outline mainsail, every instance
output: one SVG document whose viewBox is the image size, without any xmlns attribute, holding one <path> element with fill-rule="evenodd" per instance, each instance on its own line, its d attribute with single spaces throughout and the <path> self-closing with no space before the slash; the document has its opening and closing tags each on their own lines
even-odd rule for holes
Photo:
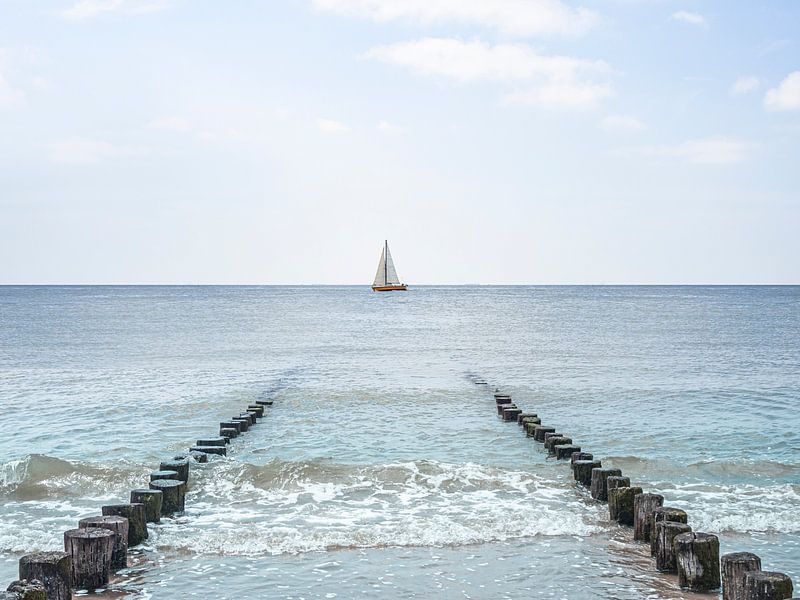
<svg viewBox="0 0 800 600">
<path fill-rule="evenodd" d="M 388 247 L 388 242 L 386 242 L 381 255 L 373 287 L 381 287 L 389 285 L 400 285 L 400 280 L 397 274 L 390 251 Z"/>
</svg>

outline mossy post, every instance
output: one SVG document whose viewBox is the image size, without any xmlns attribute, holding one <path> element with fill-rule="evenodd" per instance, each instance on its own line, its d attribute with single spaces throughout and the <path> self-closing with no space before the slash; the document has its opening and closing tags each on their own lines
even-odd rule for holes
<svg viewBox="0 0 800 600">
<path fill-rule="evenodd" d="M 119 516 L 97 516 L 79 520 L 79 528 L 95 528 L 108 529 L 116 534 L 112 556 L 111 569 L 116 570 L 127 568 L 127 557 L 129 530 L 129 523 L 127 518 Z"/>
<path fill-rule="evenodd" d="M 186 483 L 175 479 L 162 479 L 149 482 L 149 486 L 151 490 L 158 490 L 162 492 L 162 516 L 171 516 L 184 510 Z"/>
<path fill-rule="evenodd" d="M 784 573 L 761 571 L 751 571 L 746 573 L 745 578 L 745 596 L 746 600 L 784 600 L 792 598 L 793 590 L 792 580 Z"/>
<path fill-rule="evenodd" d="M 185 458 L 176 460 L 164 461 L 160 463 L 159 470 L 169 470 L 176 471 L 178 475 L 177 478 L 185 483 L 188 483 L 189 475 L 189 460 Z"/>
<path fill-rule="evenodd" d="M 636 495 L 642 493 L 642 487 L 617 487 L 608 498 L 610 519 L 616 521 L 622 525 L 634 526 L 634 500 Z"/>
<path fill-rule="evenodd" d="M 544 445 L 550 456 L 556 456 L 555 447 L 557 445 L 568 445 L 572 444 L 572 438 L 564 435 L 552 435 L 547 438 Z"/>
<path fill-rule="evenodd" d="M 513 408 L 508 408 L 503 410 L 502 417 L 503 422 L 516 422 L 518 415 L 522 413 L 521 409 L 515 407 Z"/>
<path fill-rule="evenodd" d="M 74 588 L 92 591 L 107 586 L 110 577 L 112 557 L 116 535 L 113 531 L 97 528 L 78 528 L 64 532 L 64 543 L 65 551 L 70 555 L 72 568 L 71 574 Z"/>
<path fill-rule="evenodd" d="M 745 577 L 747 572 L 754 571 L 760 571 L 762 566 L 761 560 L 757 555 L 747 552 L 737 552 L 723 555 L 721 558 L 721 572 L 722 578 L 723 600 L 746 600 L 745 589 Z"/>
<path fill-rule="evenodd" d="M 528 417 L 534 418 L 538 418 L 538 415 L 535 413 L 529 413 L 521 412 L 517 417 L 517 421 L 518 425 L 522 426 L 523 424 L 524 419 Z"/>
<path fill-rule="evenodd" d="M 48 600 L 71 600 L 73 588 L 72 583 L 72 563 L 71 554 L 64 552 L 40 552 L 22 556 L 19 561 L 19 579 L 38 580 L 44 584 Z"/>
<path fill-rule="evenodd" d="M 664 498 L 661 494 L 645 493 L 636 496 L 634 500 L 634 540 L 639 541 L 650 541 L 650 518 L 653 511 L 663 505 Z"/>
<path fill-rule="evenodd" d="M 650 533 L 650 538 L 651 556 L 656 556 L 656 550 L 657 538 L 655 528 L 657 523 L 663 521 L 683 523 L 688 523 L 688 516 L 686 512 L 680 509 L 662 506 L 655 509 L 651 512 L 649 529 Z"/>
<path fill-rule="evenodd" d="M 525 431 L 527 437 L 533 437 L 535 427 L 541 424 L 541 419 L 538 417 L 528 417 L 523 422 L 523 428 Z"/>
<path fill-rule="evenodd" d="M 602 502 L 607 502 L 608 498 L 607 485 L 607 479 L 612 476 L 621 476 L 622 472 L 621 469 L 615 468 L 594 468 L 591 473 L 590 492 L 593 499 Z"/>
<path fill-rule="evenodd" d="M 144 506 L 145 518 L 148 523 L 159 523 L 162 509 L 163 496 L 162 492 L 158 490 L 144 489 L 135 489 L 130 492 L 130 503 L 140 503 Z"/>
<path fill-rule="evenodd" d="M 687 532 L 676 536 L 673 541 L 673 548 L 675 553 L 680 586 L 684 589 L 688 589 L 694 592 L 709 592 L 719 589 L 721 581 L 720 570 L 719 540 L 716 535 L 697 532 Z"/>
<path fill-rule="evenodd" d="M 573 472 L 575 481 L 588 488 L 591 485 L 592 469 L 603 467 L 601 461 L 589 460 L 578 460 L 573 463 Z"/>
<path fill-rule="evenodd" d="M 103 516 L 119 516 L 127 518 L 129 523 L 128 532 L 128 546 L 133 547 L 138 545 L 148 539 L 148 533 L 144 505 L 140 503 L 130 503 L 126 504 L 109 505 L 101 507 Z"/>
<path fill-rule="evenodd" d="M 666 573 L 677 573 L 677 562 L 673 542 L 676 537 L 681 534 L 691 532 L 692 528 L 688 525 L 683 523 L 667 521 L 661 521 L 656 523 L 655 529 L 656 543 L 656 567 L 658 571 Z"/>
<path fill-rule="evenodd" d="M 571 444 L 561 444 L 554 446 L 556 460 L 570 459 L 573 453 L 580 453 L 581 447 Z"/>
<path fill-rule="evenodd" d="M 7 588 L 6 593 L 0 592 L 0 599 L 29 600 L 47 600 L 47 591 L 43 583 L 38 580 L 32 580 L 22 579 L 11 583 Z"/>
<path fill-rule="evenodd" d="M 574 471 L 574 464 L 579 460 L 589 460 L 589 461 L 593 460 L 593 454 L 586 452 L 578 451 L 573 453 L 570 457 L 570 468 Z"/>
<path fill-rule="evenodd" d="M 611 476 L 606 479 L 607 494 L 610 499 L 611 491 L 622 487 L 630 487 L 630 478 L 623 476 Z"/>
<path fill-rule="evenodd" d="M 546 426 L 540 425 L 536 425 L 534 428 L 534 434 L 533 436 L 536 441 L 543 443 L 544 441 L 544 437 L 545 433 L 552 433 L 557 430 L 553 427 Z"/>
</svg>

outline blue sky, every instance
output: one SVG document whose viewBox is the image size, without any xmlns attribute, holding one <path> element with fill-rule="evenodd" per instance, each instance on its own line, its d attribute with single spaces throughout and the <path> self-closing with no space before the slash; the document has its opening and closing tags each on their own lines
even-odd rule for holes
<svg viewBox="0 0 800 600">
<path fill-rule="evenodd" d="M 401 278 L 411 283 L 800 283 L 800 2 L 629 0 L 290 0 L 279 1 L 141 0 L 0 0 L 0 283 L 371 283 L 383 239 L 388 237 Z"/>
</svg>

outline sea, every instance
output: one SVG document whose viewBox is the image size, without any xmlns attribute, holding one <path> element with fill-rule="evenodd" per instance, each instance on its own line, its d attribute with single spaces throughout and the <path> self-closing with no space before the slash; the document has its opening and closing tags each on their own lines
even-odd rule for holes
<svg viewBox="0 0 800 600">
<path fill-rule="evenodd" d="M 644 490 L 664 494 L 665 504 L 686 510 L 693 530 L 719 535 L 722 553 L 746 550 L 760 555 L 764 569 L 788 573 L 800 588 L 800 287 L 563 287 L 421 286 L 404 293 L 372 293 L 368 286 L 4 287 L 0 296 L 0 586 L 17 578 L 18 558 L 33 551 L 63 549 L 63 532 L 107 504 L 127 502 L 130 489 L 146 486 L 150 472 L 203 437 L 218 435 L 218 425 L 257 400 L 274 400 L 263 421 L 230 444 L 228 456 L 192 466 L 186 513 L 151 526 L 148 542 L 131 551 L 129 565 L 98 598 L 339 599 L 633 599 L 701 597 L 680 591 L 675 576 L 657 574 L 646 547 L 632 541 L 631 529 L 609 522 L 607 509 L 574 484 L 568 464 L 552 459 L 516 425 L 498 420 L 491 392 L 498 388 L 610 467 L 618 467 Z"/>
</svg>

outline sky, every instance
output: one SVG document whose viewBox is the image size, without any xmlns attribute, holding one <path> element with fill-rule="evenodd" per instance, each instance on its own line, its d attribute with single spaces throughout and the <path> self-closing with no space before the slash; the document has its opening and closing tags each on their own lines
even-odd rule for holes
<svg viewBox="0 0 800 600">
<path fill-rule="evenodd" d="M 388 239 L 401 278 L 408 284 L 800 284 L 800 0 L 699 0 L 173 0 L 0 0 L 0 284 L 371 284 L 384 239 Z"/>
</svg>

